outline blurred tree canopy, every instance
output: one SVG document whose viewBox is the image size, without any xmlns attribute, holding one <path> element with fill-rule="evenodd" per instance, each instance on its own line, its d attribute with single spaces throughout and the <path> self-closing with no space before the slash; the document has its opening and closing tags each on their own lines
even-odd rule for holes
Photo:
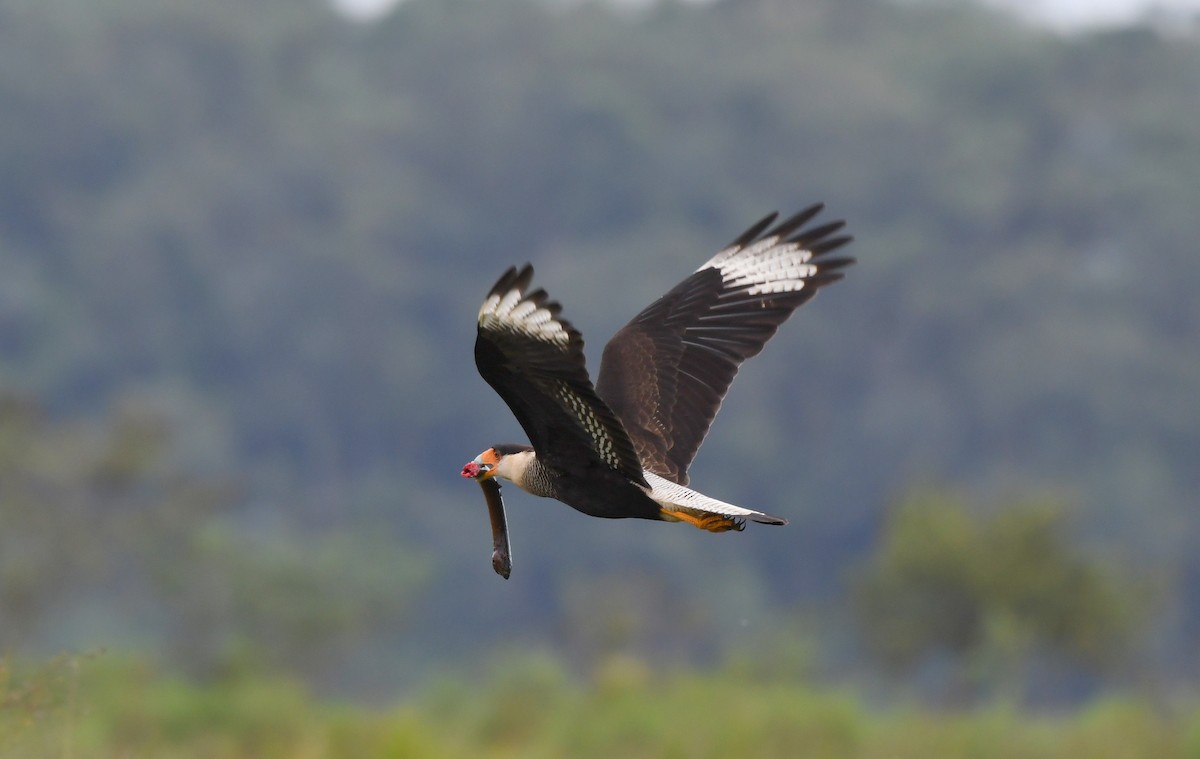
<svg viewBox="0 0 1200 759">
<path fill-rule="evenodd" d="M 869 650 L 890 668 L 908 668 L 932 656 L 949 654 L 959 660 L 959 685 L 966 688 L 971 680 L 1001 687 L 1021 687 L 1028 675 L 1026 667 L 1045 664 L 1047 651 L 1063 654 L 1068 661 L 1119 671 L 1127 660 L 1148 608 L 1134 579 L 1080 553 L 1066 538 L 1065 507 L 1057 500 L 1007 504 L 985 519 L 973 515 L 961 496 L 935 492 L 912 492 L 889 514 L 881 547 L 857 577 L 856 602 Z M 966 694 L 954 692 L 957 701 Z"/>
<path fill-rule="evenodd" d="M 1061 487 L 1079 495 L 1071 537 L 1161 572 L 1171 597 L 1150 657 L 1165 678 L 1191 678 L 1200 631 L 1200 584 L 1195 583 L 1200 444 L 1197 210 L 1200 205 L 1200 56 L 1194 35 L 1163 36 L 1139 27 L 1062 39 L 963 3 L 732 0 L 699 6 L 668 1 L 628 14 L 595 2 L 552 7 L 532 0 L 409 0 L 376 24 L 351 24 L 317 2 L 0 0 L 0 389 L 22 399 L 3 423 L 16 442 L 2 465 L 17 473 L 0 485 L 7 533 L 54 545 L 52 554 L 16 549 L 3 558 L 5 603 L 29 610 L 27 627 L 62 608 L 64 643 L 153 634 L 207 662 L 251 639 L 294 664 L 311 644 L 325 676 L 386 690 L 427 668 L 520 640 L 555 640 L 584 659 L 632 646 L 657 651 L 684 617 L 689 657 L 727 649 L 802 604 L 834 602 L 848 591 L 847 572 L 877 544 L 890 500 L 917 478 L 951 482 L 978 498 Z M 517 494 L 510 498 L 517 567 L 507 586 L 490 575 L 482 504 L 454 475 L 484 444 L 521 435 L 506 409 L 473 372 L 470 345 L 478 299 L 505 266 L 527 260 L 586 337 L 594 359 L 608 334 L 765 212 L 823 200 L 850 225 L 859 266 L 800 313 L 739 377 L 693 473 L 703 491 L 788 515 L 793 526 L 714 539 L 661 525 L 601 523 Z M 163 580 L 161 624 L 82 621 L 128 590 L 104 544 L 153 546 L 169 559 L 143 573 Z M 638 615 L 637 626 L 587 627 L 587 595 Z"/>
<path fill-rule="evenodd" d="M 170 439 L 161 421 L 137 409 L 119 409 L 102 422 L 57 423 L 26 399 L 0 396 L 0 644 L 7 650 L 31 651 L 78 641 L 77 634 L 57 634 L 56 627 L 119 633 L 115 646 L 153 644 L 180 667 L 211 676 L 244 659 L 330 681 L 340 655 L 370 639 L 374 628 L 401 625 L 405 599 L 420 580 L 420 558 L 399 555 L 369 535 L 334 534 L 300 543 L 287 532 L 258 537 L 234 520 L 235 491 L 228 484 L 195 480 L 172 463 Z"/>
</svg>

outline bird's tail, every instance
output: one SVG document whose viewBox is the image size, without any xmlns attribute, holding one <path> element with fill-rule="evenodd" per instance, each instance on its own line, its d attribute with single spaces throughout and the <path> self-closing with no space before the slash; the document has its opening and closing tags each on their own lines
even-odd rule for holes
<svg viewBox="0 0 1200 759">
<path fill-rule="evenodd" d="M 787 525 L 786 519 L 720 501 L 647 471 L 644 475 L 651 488 L 647 495 L 661 507 L 660 518 L 666 521 L 684 521 L 711 532 L 740 531 L 744 529 L 746 520 L 773 525 Z"/>
</svg>

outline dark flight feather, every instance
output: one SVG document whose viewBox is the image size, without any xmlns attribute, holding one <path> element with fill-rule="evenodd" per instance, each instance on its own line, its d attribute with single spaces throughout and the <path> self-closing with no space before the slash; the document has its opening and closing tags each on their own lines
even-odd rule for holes
<svg viewBox="0 0 1200 759">
<path fill-rule="evenodd" d="M 586 369 L 581 335 L 565 320 L 557 317 L 562 308 L 541 290 L 526 292 L 534 272 L 528 263 L 520 269 L 510 267 L 489 292 L 479 316 L 475 354 L 478 371 L 508 405 L 529 438 L 540 462 L 565 474 L 588 467 L 607 467 L 636 483 L 645 485 L 642 467 L 624 427 L 607 405 L 597 396 Z"/>
<path fill-rule="evenodd" d="M 803 228 L 823 207 L 818 203 L 768 229 L 777 217 L 773 213 L 751 227 L 723 251 L 636 316 L 612 338 L 605 349 L 595 390 L 622 422 L 644 467 L 679 484 L 688 484 L 688 470 L 741 363 L 756 354 L 794 310 L 812 297 L 819 288 L 842 277 L 839 269 L 852 263 L 852 258 L 822 258 L 826 254 L 848 243 L 852 237 L 834 234 L 845 225 L 839 220 L 808 229 Z M 803 264 L 814 269 L 792 281 L 804 280 L 799 289 L 783 292 L 758 292 L 754 283 L 739 277 L 739 253 L 760 246 L 766 249 L 791 244 L 812 254 Z"/>
</svg>

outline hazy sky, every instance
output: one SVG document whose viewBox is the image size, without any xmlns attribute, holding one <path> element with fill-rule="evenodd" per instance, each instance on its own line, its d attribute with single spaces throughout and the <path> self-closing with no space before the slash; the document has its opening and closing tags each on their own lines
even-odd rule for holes
<svg viewBox="0 0 1200 759">
<path fill-rule="evenodd" d="M 1028 18 L 1057 28 L 1068 29 L 1096 26 L 1117 25 L 1136 20 L 1148 12 L 1161 11 L 1171 14 L 1200 14 L 1200 0 L 980 0 L 987 4 L 997 7 L 1009 8 Z"/>
<path fill-rule="evenodd" d="M 1027 18 L 1061 29 L 1072 29 L 1119 24 L 1135 20 L 1154 8 L 1167 12 L 1187 14 L 1200 13 L 1200 0 L 978 0 L 993 6 L 1011 8 Z M 398 0 L 331 0 L 354 17 L 366 19 L 379 15 Z M 617 2 L 643 4 L 649 0 L 613 0 Z"/>
</svg>

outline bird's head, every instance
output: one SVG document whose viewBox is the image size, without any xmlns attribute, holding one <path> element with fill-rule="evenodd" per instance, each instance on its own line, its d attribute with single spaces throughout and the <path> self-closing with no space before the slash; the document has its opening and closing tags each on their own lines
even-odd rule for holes
<svg viewBox="0 0 1200 759">
<path fill-rule="evenodd" d="M 497 476 L 519 483 L 520 485 L 522 474 L 534 455 L 532 446 L 521 444 L 497 444 L 485 450 L 461 469 L 461 477 L 483 481 Z"/>
<path fill-rule="evenodd" d="M 474 459 L 463 466 L 461 473 L 461 477 L 479 480 L 486 480 L 496 475 L 498 465 L 503 456 L 495 447 L 491 447 L 481 453 Z"/>
</svg>

